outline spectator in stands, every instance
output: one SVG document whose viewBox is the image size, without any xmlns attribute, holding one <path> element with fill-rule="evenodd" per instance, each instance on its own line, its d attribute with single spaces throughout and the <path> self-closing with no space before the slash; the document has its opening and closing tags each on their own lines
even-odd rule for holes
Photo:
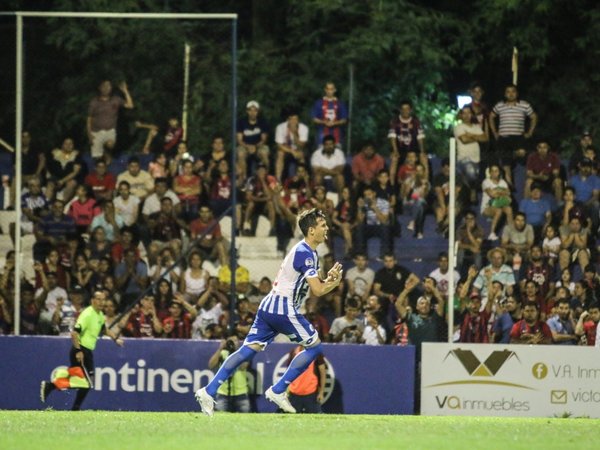
<svg viewBox="0 0 600 450">
<path fill-rule="evenodd" d="M 128 161 L 127 170 L 121 173 L 117 178 L 117 184 L 120 190 L 121 183 L 124 181 L 128 181 L 131 194 L 137 197 L 142 201 L 152 193 L 154 189 L 154 178 L 146 171 L 141 169 L 139 158 L 135 156 L 131 156 Z"/>
<path fill-rule="evenodd" d="M 203 186 L 201 178 L 193 173 L 193 163 L 188 158 L 182 162 L 182 173 L 174 178 L 173 189 L 178 196 L 181 203 L 181 210 L 184 219 L 189 221 L 193 220 L 197 217 L 200 201 L 200 197 L 203 193 Z"/>
<path fill-rule="evenodd" d="M 487 258 L 490 264 L 481 269 L 473 284 L 473 288 L 475 292 L 480 293 L 482 297 L 487 297 L 488 285 L 487 279 L 488 281 L 491 276 L 491 281 L 499 281 L 505 288 L 508 295 L 513 294 L 513 288 L 516 283 L 515 277 L 512 268 L 506 265 L 506 251 L 498 246 L 488 251 Z"/>
<path fill-rule="evenodd" d="M 219 223 L 215 221 L 210 207 L 206 205 L 201 205 L 199 211 L 199 217 L 190 224 L 191 239 L 194 240 L 206 233 L 199 242 L 195 243 L 204 259 L 208 259 L 212 261 L 218 258 L 219 264 L 224 265 L 228 263 L 228 258 L 225 243 L 221 231 Z"/>
<path fill-rule="evenodd" d="M 335 207 L 331 218 L 332 226 L 331 230 L 333 234 L 341 235 L 344 241 L 345 249 L 345 256 L 348 257 L 353 253 L 353 231 L 357 225 L 357 213 L 354 195 L 349 186 L 344 186 L 342 190 L 338 203 Z"/>
<path fill-rule="evenodd" d="M 540 295 L 546 298 L 552 297 L 554 293 L 554 287 L 551 282 L 552 278 L 552 268 L 544 261 L 542 249 L 540 245 L 534 245 L 531 249 L 529 262 L 528 262 L 522 266 L 519 275 L 521 291 L 523 291 L 526 281 L 531 281 L 535 282 L 538 288 Z"/>
<path fill-rule="evenodd" d="M 47 187 L 46 194 L 48 198 L 53 198 L 58 194 L 62 193 L 62 199 L 67 203 L 73 196 L 76 188 L 78 184 L 82 183 L 85 177 L 85 167 L 80 152 L 75 149 L 73 139 L 67 137 L 63 142 L 61 148 L 52 150 L 47 166 L 50 177 Z"/>
<path fill-rule="evenodd" d="M 353 260 L 355 266 L 348 270 L 345 274 L 345 279 L 347 287 L 347 298 L 357 297 L 361 299 L 362 303 L 366 303 L 366 301 L 371 292 L 375 277 L 375 273 L 372 269 L 368 267 L 368 261 L 366 253 L 355 253 Z"/>
<path fill-rule="evenodd" d="M 484 129 L 473 111 L 473 105 L 478 108 L 482 105 L 474 101 L 470 105 L 466 105 L 461 109 L 460 114 L 461 122 L 454 129 L 454 136 L 456 139 L 456 161 L 459 172 L 463 177 L 471 192 L 475 193 L 479 179 L 479 166 L 481 159 L 480 143 L 488 142 L 487 127 L 487 123 Z M 480 116 L 484 115 L 480 107 Z M 483 123 L 486 123 L 482 116 Z"/>
<path fill-rule="evenodd" d="M 561 163 L 557 154 L 550 151 L 550 146 L 547 140 L 542 139 L 537 142 L 536 151 L 528 156 L 526 166 L 527 170 L 524 191 L 524 198 L 530 197 L 532 185 L 536 183 L 546 192 L 553 193 L 558 202 L 562 201 L 563 191 L 563 181 L 560 176 Z"/>
<path fill-rule="evenodd" d="M 376 237 L 380 238 L 381 242 L 380 247 L 381 254 L 391 252 L 393 243 L 392 232 L 392 214 L 389 201 L 383 198 L 377 198 L 375 190 L 371 187 L 366 187 L 363 192 L 363 197 L 358 198 L 357 223 L 353 248 L 357 251 L 367 253 L 367 242 L 369 238 Z"/>
<path fill-rule="evenodd" d="M 238 203 L 235 210 L 236 223 L 241 224 L 241 216 L 242 209 L 241 200 L 243 200 L 240 189 L 244 181 L 241 171 L 238 169 L 236 174 L 235 183 L 232 182 L 230 174 L 230 167 L 227 160 L 223 159 L 218 162 L 217 169 L 213 173 L 209 190 L 209 204 L 216 217 L 220 217 L 231 205 L 232 201 L 233 190 L 236 189 Z"/>
<path fill-rule="evenodd" d="M 38 323 L 40 334 L 53 334 L 52 318 L 57 308 L 58 303 L 62 299 L 63 302 L 68 298 L 67 291 L 61 287 L 58 287 L 56 273 L 50 272 L 46 272 L 42 278 L 43 285 L 35 291 L 35 302 L 41 306 L 40 311 L 39 323 Z M 36 270 L 40 271 L 41 267 L 36 267 Z"/>
<path fill-rule="evenodd" d="M 515 323 L 522 319 L 521 302 L 518 297 L 512 296 L 508 296 L 503 305 L 503 310 L 496 319 L 493 326 L 493 332 L 491 342 L 506 344 L 510 343 L 510 333 Z"/>
<path fill-rule="evenodd" d="M 232 159 L 226 150 L 223 135 L 217 134 L 212 137 L 211 150 L 200 160 L 196 161 L 194 168 L 194 172 L 199 174 L 202 178 L 207 180 L 214 176 L 214 175 L 219 163 L 223 160 L 229 161 Z M 243 173 L 239 164 L 236 168 L 236 172 L 242 181 L 246 179 L 247 175 Z"/>
<path fill-rule="evenodd" d="M 552 334 L 547 324 L 539 319 L 539 308 L 536 302 L 526 302 L 523 306 L 523 318 L 514 324 L 510 334 L 510 342 L 514 344 L 524 344 L 529 345 L 546 344 L 550 344 L 552 340 Z"/>
<path fill-rule="evenodd" d="M 123 299 L 126 303 L 138 297 L 146 287 L 148 283 L 147 268 L 146 264 L 137 257 L 135 249 L 130 248 L 125 250 L 124 254 L 123 261 L 117 264 L 115 268 L 115 276 L 116 286 L 123 294 Z"/>
<path fill-rule="evenodd" d="M 578 173 L 570 177 L 568 182 L 569 186 L 573 187 L 575 191 L 575 201 L 579 202 L 586 211 L 591 219 L 591 234 L 595 236 L 598 228 L 600 205 L 599 201 L 600 191 L 600 178 L 592 173 L 592 163 L 589 159 L 585 158 L 579 163 L 579 168 Z"/>
<path fill-rule="evenodd" d="M 570 307 L 573 311 L 574 318 L 578 318 L 582 313 L 582 312 L 588 310 L 591 304 L 596 301 L 593 290 L 589 288 L 584 280 L 580 280 L 574 283 L 574 289 L 572 298 L 570 300 Z M 569 298 L 569 296 L 565 296 L 564 298 Z"/>
<path fill-rule="evenodd" d="M 559 255 L 559 264 L 562 255 L 565 261 L 578 262 L 583 272 L 584 268 L 589 264 L 591 253 L 588 244 L 588 238 L 590 233 L 588 228 L 584 228 L 579 217 L 575 216 L 570 219 L 569 224 L 560 226 L 561 248 Z"/>
<path fill-rule="evenodd" d="M 402 201 L 405 206 L 409 206 L 411 210 L 411 220 L 406 228 L 414 232 L 414 236 L 418 239 L 422 239 L 423 235 L 425 216 L 425 210 L 427 206 L 427 197 L 430 191 L 431 186 L 428 180 L 429 176 L 427 166 L 417 163 L 414 175 L 406 178 L 402 184 L 400 190 L 400 196 Z"/>
<path fill-rule="evenodd" d="M 449 215 L 450 173 L 449 158 L 444 158 L 441 162 L 441 171 L 433 177 L 433 190 L 435 197 L 433 208 L 435 215 L 438 233 L 446 234 L 448 229 Z M 464 189 L 459 177 L 455 183 L 456 192 L 454 217 L 460 217 L 465 206 L 468 200 L 463 198 L 466 192 Z"/>
<path fill-rule="evenodd" d="M 77 286 L 69 289 L 69 296 L 65 298 L 59 298 L 51 321 L 54 332 L 53 334 L 57 334 L 60 336 L 70 336 L 72 330 L 79 315 L 83 308 L 83 296 L 85 291 L 81 287 Z"/>
<path fill-rule="evenodd" d="M 489 110 L 488 106 L 482 99 L 485 93 L 483 86 L 478 82 L 473 82 L 469 89 L 469 95 L 471 98 L 471 103 L 467 105 L 471 110 L 473 115 L 473 121 L 479 124 L 482 129 L 487 133 L 488 125 Z"/>
<path fill-rule="evenodd" d="M 502 217 L 505 216 L 508 224 L 512 224 L 513 214 L 511 204 L 510 190 L 508 185 L 501 175 L 500 166 L 492 163 L 489 167 L 489 176 L 482 182 L 482 196 L 481 211 L 482 215 L 492 218 L 490 233 L 487 239 L 491 241 L 499 240 L 496 234 L 497 228 Z"/>
<path fill-rule="evenodd" d="M 482 297 L 476 292 L 471 295 L 465 311 L 463 322 L 460 329 L 460 337 L 459 341 L 462 343 L 489 343 L 488 325 L 493 303 L 489 298 L 482 310 Z"/>
<path fill-rule="evenodd" d="M 7 335 L 12 334 L 13 324 L 13 313 L 11 305 L 11 301 L 6 299 L 0 290 L 0 335 Z"/>
<path fill-rule="evenodd" d="M 244 216 L 244 234 L 249 235 L 253 234 L 252 230 L 253 222 L 262 214 L 267 216 L 271 227 L 271 235 L 275 235 L 275 210 L 272 201 L 272 190 L 276 184 L 275 178 L 268 174 L 265 166 L 259 163 L 255 176 L 250 177 L 247 181 L 245 188 L 246 200 L 246 208 Z"/>
<path fill-rule="evenodd" d="M 542 238 L 545 228 L 550 225 L 552 219 L 551 206 L 549 201 L 542 197 L 541 185 L 534 183 L 530 186 L 530 193 L 529 198 L 523 198 L 519 204 L 519 211 L 526 215 L 527 223 L 533 227 L 535 242 L 539 242 Z"/>
<path fill-rule="evenodd" d="M 71 269 L 71 287 L 80 287 L 85 292 L 91 293 L 93 287 L 92 282 L 93 272 L 89 264 L 87 256 L 83 253 L 78 253 L 75 258 L 73 266 Z"/>
<path fill-rule="evenodd" d="M 192 161 L 194 165 L 194 169 L 196 169 L 196 164 L 198 164 L 204 169 L 204 162 L 201 160 L 197 160 L 188 150 L 187 141 L 181 141 L 176 148 L 176 154 L 170 159 L 169 164 L 169 173 L 171 178 L 174 178 L 182 173 L 182 167 L 183 161 L 188 160 Z"/>
<path fill-rule="evenodd" d="M 148 171 L 156 183 L 156 178 L 164 178 L 169 176 L 168 164 L 168 160 L 166 155 L 163 151 L 154 155 L 153 159 L 148 165 Z"/>
<path fill-rule="evenodd" d="M 391 302 L 394 302 L 399 294 L 403 291 L 408 280 L 411 280 L 417 284 L 419 283 L 419 278 L 405 267 L 398 265 L 395 257 L 393 253 L 389 252 L 383 255 L 383 267 L 376 272 L 373 287 L 373 294 L 379 297 L 385 298 Z"/>
<path fill-rule="evenodd" d="M 103 229 L 107 241 L 112 242 L 116 241 L 119 238 L 120 230 L 125 224 L 123 217 L 119 215 L 116 215 L 115 208 L 112 200 L 105 200 L 102 204 L 102 212 L 94 217 L 90 226 L 93 231 L 99 228 Z"/>
<path fill-rule="evenodd" d="M 286 121 L 279 124 L 276 129 L 275 134 L 275 142 L 277 145 L 277 152 L 275 168 L 275 175 L 278 180 L 284 180 L 288 175 L 289 169 L 284 172 L 285 167 L 294 162 L 297 164 L 306 164 L 306 159 L 305 148 L 308 141 L 309 131 L 308 127 L 304 124 L 300 122 L 298 113 L 291 109 L 286 115 Z"/>
<path fill-rule="evenodd" d="M 420 361 L 421 353 L 421 344 L 424 342 L 441 342 L 443 338 L 440 332 L 444 327 L 444 312 L 445 304 L 442 300 L 433 309 L 429 300 L 425 297 L 420 297 L 416 304 L 415 313 L 409 309 L 409 303 L 408 299 L 410 294 L 420 280 L 416 279 L 409 279 L 399 294 L 395 304 L 399 319 L 406 322 L 408 329 L 408 342 L 416 347 L 417 361 Z"/>
<path fill-rule="evenodd" d="M 114 149 L 117 139 L 116 130 L 117 126 L 118 114 L 121 107 L 128 109 L 133 109 L 134 104 L 125 81 L 119 83 L 119 89 L 125 98 L 114 94 L 112 83 L 108 80 L 102 80 L 98 87 L 98 95 L 91 100 L 88 108 L 87 127 L 88 138 L 91 146 L 91 153 L 92 157 L 97 158 L 103 156 L 105 149 L 110 152 Z"/>
<path fill-rule="evenodd" d="M 172 291 L 178 291 L 181 281 L 181 269 L 177 264 L 173 267 L 175 260 L 175 252 L 171 247 L 166 246 L 155 259 L 155 264 L 150 266 L 148 273 L 151 282 L 166 281 L 169 285 Z M 165 299 L 158 290 L 156 293 L 157 301 L 161 301 L 166 310 L 172 298 Z M 170 268 L 170 270 L 166 273 L 163 272 Z"/>
<path fill-rule="evenodd" d="M 600 321 L 600 306 L 597 302 L 589 306 L 589 311 L 583 311 L 578 320 L 576 326 L 575 333 L 579 338 L 583 345 L 594 347 L 596 343 L 596 339 L 598 324 Z"/>
<path fill-rule="evenodd" d="M 201 267 L 203 263 L 201 253 L 194 251 L 188 256 L 188 267 L 184 272 L 180 280 L 179 291 L 184 294 L 185 298 L 189 301 L 194 301 L 206 290 L 208 282 L 209 276 L 208 272 Z"/>
<path fill-rule="evenodd" d="M 372 184 L 381 170 L 385 169 L 385 161 L 383 157 L 376 152 L 374 144 L 368 143 L 362 147 L 361 151 L 352 158 L 351 168 L 353 179 L 353 188 L 359 192 L 366 186 L 368 186 Z"/>
<path fill-rule="evenodd" d="M 70 274 L 66 271 L 61 263 L 59 250 L 55 248 L 51 248 L 43 262 L 35 261 L 34 263 L 35 279 L 35 289 L 42 287 L 45 273 L 51 272 L 56 274 L 57 281 L 57 285 L 65 290 L 70 284 Z M 12 252 L 12 257 L 11 259 L 7 253 L 6 263 L 14 263 L 14 252 Z"/>
<path fill-rule="evenodd" d="M 207 289 L 200 295 L 196 304 L 198 311 L 198 315 L 192 326 L 193 330 L 193 336 L 197 337 L 212 338 L 212 339 L 219 338 L 219 333 L 208 328 L 212 326 L 219 326 L 220 329 L 222 323 L 228 323 L 228 317 L 226 312 L 229 302 L 226 295 L 219 291 L 218 287 L 218 279 L 210 278 Z"/>
<path fill-rule="evenodd" d="M 327 342 L 329 335 L 330 331 L 330 327 L 328 322 L 324 315 L 321 313 L 321 309 L 319 303 L 309 300 L 306 305 L 306 314 L 305 316 L 309 322 L 314 328 L 317 332 L 319 337 L 323 342 Z"/>
<path fill-rule="evenodd" d="M 170 158 L 176 150 L 177 145 L 182 141 L 184 133 L 183 127 L 181 125 L 178 117 L 174 115 L 168 119 L 166 130 L 164 136 L 164 141 L 162 149 Z"/>
<path fill-rule="evenodd" d="M 327 197 L 327 192 L 326 188 L 322 185 L 316 185 L 313 190 L 313 196 L 310 200 L 312 205 L 316 208 L 320 210 L 326 215 L 327 219 L 328 226 L 331 226 L 331 218 L 335 209 L 335 205 L 331 199 Z"/>
<path fill-rule="evenodd" d="M 425 154 L 425 134 L 420 122 L 413 114 L 412 102 L 403 99 L 400 104 L 397 114 L 390 122 L 388 137 L 392 149 L 391 153 L 390 174 L 393 177 L 399 164 L 406 158 L 409 151 L 418 152 L 423 155 Z"/>
<path fill-rule="evenodd" d="M 39 149 L 37 145 L 32 144 L 32 137 L 30 132 L 25 129 L 22 133 L 21 142 L 22 174 L 24 183 L 28 183 L 32 177 L 41 180 L 45 179 L 46 173 L 47 158 L 45 153 Z"/>
<path fill-rule="evenodd" d="M 351 297 L 346 300 L 344 316 L 336 318 L 332 323 L 329 333 L 329 341 L 336 343 L 358 343 L 363 331 L 364 326 L 362 322 L 358 317 L 361 307 L 361 298 L 354 296 L 356 297 Z"/>
<path fill-rule="evenodd" d="M 382 345 L 386 343 L 387 336 L 385 328 L 381 324 L 382 319 L 378 313 L 372 312 L 367 311 L 365 315 L 365 320 L 366 324 L 361 337 L 361 342 L 367 345 Z"/>
<path fill-rule="evenodd" d="M 544 238 L 542 242 L 542 247 L 543 255 L 547 261 L 550 266 L 554 267 L 558 259 L 558 255 L 560 250 L 561 242 L 560 238 L 557 234 L 556 228 L 550 223 L 545 229 L 544 234 Z"/>
<path fill-rule="evenodd" d="M 75 223 L 72 217 L 65 215 L 63 212 L 65 203 L 61 200 L 57 199 L 53 201 L 50 213 L 42 218 L 38 225 L 34 226 L 34 232 L 36 236 L 36 242 L 34 245 L 34 260 L 43 261 L 51 248 L 56 247 L 63 248 L 66 244 L 66 237 L 71 234 L 75 233 Z"/>
<path fill-rule="evenodd" d="M 148 249 L 149 256 L 154 255 L 167 246 L 173 248 L 176 254 L 180 254 L 182 246 L 182 233 L 187 228 L 187 224 L 182 220 L 177 217 L 171 199 L 165 196 L 161 201 L 161 207 L 160 211 L 149 216 L 148 221 L 148 226 L 152 241 Z"/>
<path fill-rule="evenodd" d="M 325 84 L 323 97 L 315 102 L 311 114 L 313 124 L 316 126 L 316 136 L 315 145 L 317 146 L 321 144 L 326 136 L 330 136 L 334 138 L 334 145 L 340 148 L 345 138 L 344 133 L 348 118 L 348 112 L 344 102 L 335 97 L 336 91 L 336 87 L 334 83 L 329 81 Z"/>
<path fill-rule="evenodd" d="M 346 160 L 343 151 L 335 145 L 335 139 L 333 135 L 328 135 L 323 138 L 322 145 L 316 149 L 312 155 L 310 160 L 313 177 L 313 183 L 316 185 L 324 185 L 328 188 L 328 184 L 332 184 L 336 191 L 340 193 L 345 184 L 344 173 Z"/>
<path fill-rule="evenodd" d="M 236 307 L 232 321 L 234 334 L 241 340 L 245 339 L 245 338 L 249 332 L 254 321 L 255 314 L 250 311 L 250 303 L 248 298 L 244 296 L 238 296 Z"/>
<path fill-rule="evenodd" d="M 35 300 L 34 289 L 32 285 L 28 283 L 23 283 L 21 287 L 20 332 L 21 335 L 33 335 L 38 334 L 38 320 L 40 311 L 40 307 Z"/>
<path fill-rule="evenodd" d="M 574 150 L 569 161 L 568 170 L 569 176 L 573 175 L 577 172 L 579 164 L 586 156 L 585 155 L 586 151 L 589 147 L 593 147 L 593 137 L 589 130 L 585 130 L 582 134 L 577 149 Z"/>
<path fill-rule="evenodd" d="M 537 115 L 529 103 L 518 98 L 518 91 L 516 85 L 510 84 L 505 87 L 505 99 L 495 105 L 489 116 L 489 127 L 496 141 L 500 162 L 505 173 L 507 183 L 513 187 L 512 169 L 515 157 L 522 159 L 525 157 L 528 144 L 528 140 L 532 137 L 538 121 Z M 525 131 L 525 123 L 527 118 L 529 118 L 529 126 L 527 131 Z M 496 119 L 498 119 L 498 128 L 496 125 Z"/>
<path fill-rule="evenodd" d="M 157 312 L 158 317 L 161 322 L 169 316 L 169 308 L 173 300 L 173 294 L 174 292 L 172 287 L 173 283 L 165 278 L 159 280 L 156 286 L 154 294 L 155 302 L 155 308 Z"/>
<path fill-rule="evenodd" d="M 161 200 L 166 197 L 171 199 L 176 214 L 179 215 L 181 211 L 181 207 L 179 198 L 175 192 L 170 189 L 167 178 L 159 177 L 154 180 L 154 192 L 145 199 L 142 210 L 143 217 L 147 220 L 149 216 L 160 211 L 161 205 Z"/>
<path fill-rule="evenodd" d="M 568 299 L 559 299 L 556 303 L 557 314 L 547 320 L 547 324 L 551 331 L 552 337 L 552 343 L 558 345 L 576 345 L 578 338 L 575 332 L 575 323 L 571 316 L 572 313 Z"/>
<path fill-rule="evenodd" d="M 528 261 L 530 250 L 534 242 L 534 236 L 533 227 L 527 223 L 525 213 L 519 212 L 514 217 L 513 222 L 506 225 L 503 230 L 501 242 L 501 247 L 506 250 L 508 261 L 513 261 L 513 267 L 519 268 L 522 261 Z"/>
<path fill-rule="evenodd" d="M 240 264 L 237 264 L 235 274 L 236 290 L 238 294 L 247 294 L 251 285 L 250 282 L 250 272 L 246 267 Z M 227 264 L 223 264 L 218 271 L 219 290 L 226 294 L 230 292 L 231 286 L 231 267 Z"/>
<path fill-rule="evenodd" d="M 155 304 L 154 297 L 151 295 L 146 295 L 141 299 L 140 303 L 136 304 L 131 311 L 126 327 L 123 331 L 125 336 L 140 338 L 153 338 L 160 337 L 163 332 L 162 324 L 157 314 Z"/>
<path fill-rule="evenodd" d="M 292 202 L 297 203 L 297 206 L 301 206 L 304 202 L 312 197 L 312 183 L 306 166 L 302 164 L 298 164 L 295 173 L 283 181 L 284 195 L 289 196 L 289 200 Z"/>
<path fill-rule="evenodd" d="M 457 266 L 463 274 L 465 271 L 465 265 L 472 264 L 480 268 L 482 264 L 481 250 L 484 234 L 483 228 L 477 223 L 475 214 L 471 211 L 466 211 L 463 222 L 457 230 L 456 239 L 458 244 L 457 259 Z"/>
<path fill-rule="evenodd" d="M 429 277 L 435 280 L 437 289 L 444 298 L 448 302 L 449 275 L 450 276 L 449 264 L 449 260 L 447 252 L 440 252 L 437 259 L 438 267 L 431 272 L 430 271 Z M 454 270 L 454 287 L 460 280 L 460 275 L 458 271 Z"/>
<path fill-rule="evenodd" d="M 115 209 L 115 215 L 120 218 L 123 223 L 127 226 L 132 226 L 136 224 L 138 218 L 139 210 L 140 198 L 130 192 L 130 184 L 126 181 L 120 181 L 118 184 L 118 196 L 112 201 Z"/>
<path fill-rule="evenodd" d="M 245 176 L 249 173 L 253 172 L 252 168 L 259 162 L 269 168 L 269 149 L 268 145 L 269 131 L 269 127 L 265 119 L 259 115 L 260 110 L 260 106 L 257 101 L 253 100 L 246 104 L 246 117 L 237 120 L 237 133 L 236 137 L 237 141 L 238 161 L 241 167 L 241 173 Z"/>
<path fill-rule="evenodd" d="M 41 186 L 40 179 L 33 176 L 29 178 L 27 185 L 29 190 L 21 195 L 21 201 L 22 214 L 21 221 L 21 229 L 23 234 L 32 234 L 34 231 L 34 225 L 39 224 L 43 216 L 47 215 L 49 211 L 49 204 L 47 199 L 42 190 Z"/>
<path fill-rule="evenodd" d="M 191 325 L 197 314 L 195 307 L 187 301 L 183 295 L 179 293 L 175 293 L 169 309 L 169 314 L 166 318 L 162 320 L 163 335 L 165 338 L 186 339 L 191 339 Z"/>
<path fill-rule="evenodd" d="M 75 222 L 76 230 L 79 234 L 87 233 L 92 222 L 95 216 L 99 215 L 101 211 L 95 199 L 89 197 L 89 188 L 85 185 L 79 185 L 76 190 L 76 197 L 70 204 L 68 211 L 69 216 L 71 216 Z"/>
<path fill-rule="evenodd" d="M 571 186 L 567 186 L 564 191 L 563 198 L 563 204 L 558 208 L 554 219 L 560 226 L 569 224 L 572 217 L 576 216 L 580 218 L 582 223 L 585 228 L 591 228 L 591 221 L 586 213 L 584 205 L 576 199 L 576 190 Z"/>
<path fill-rule="evenodd" d="M 94 198 L 98 201 L 105 200 L 111 200 L 116 186 L 116 180 L 112 173 L 107 171 L 107 165 L 105 160 L 101 158 L 95 159 L 95 170 L 88 174 L 85 178 L 84 183 L 92 189 Z"/>
</svg>

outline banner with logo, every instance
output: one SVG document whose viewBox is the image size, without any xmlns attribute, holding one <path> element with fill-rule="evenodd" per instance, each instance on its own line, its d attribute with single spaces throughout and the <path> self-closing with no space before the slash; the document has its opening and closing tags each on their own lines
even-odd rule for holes
<svg viewBox="0 0 600 450">
<path fill-rule="evenodd" d="M 600 418 L 600 352 L 593 347 L 559 346 L 490 345 L 486 344 L 423 344 L 421 376 L 421 414 L 428 415 L 506 416 L 550 417 L 581 416 Z"/>
<path fill-rule="evenodd" d="M 84 403 L 84 409 L 153 411 L 198 411 L 199 407 L 194 399 L 194 391 L 207 384 L 214 374 L 207 366 L 209 359 L 219 346 L 219 342 L 184 340 L 164 340 L 126 339 L 124 348 L 118 347 L 109 339 L 101 339 L 94 353 L 95 368 L 95 390 L 90 392 Z M 326 402 L 323 406 L 324 412 L 362 414 L 412 414 L 414 410 L 414 347 L 407 347 L 324 344 L 324 352 L 327 362 Z M 0 366 L 0 409 L 69 409 L 73 403 L 76 391 L 54 391 L 45 405 L 39 401 L 40 381 L 50 379 L 52 372 L 61 366 L 69 366 L 68 356 L 71 345 L 69 338 L 0 336 L 0 353 L 4 362 Z M 272 344 L 256 355 L 248 372 L 249 384 L 254 393 L 251 397 L 254 410 L 260 412 L 274 412 L 275 406 L 264 399 L 264 391 L 285 372 L 289 352 L 295 347 L 290 344 Z"/>
</svg>

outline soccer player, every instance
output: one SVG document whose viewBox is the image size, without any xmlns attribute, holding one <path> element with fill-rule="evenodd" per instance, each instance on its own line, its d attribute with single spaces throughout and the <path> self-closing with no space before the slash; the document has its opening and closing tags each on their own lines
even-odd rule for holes
<svg viewBox="0 0 600 450">
<path fill-rule="evenodd" d="M 291 362 L 281 379 L 267 390 L 265 394 L 266 398 L 284 411 L 290 413 L 297 412 L 288 399 L 286 391 L 290 383 L 303 373 L 323 350 L 316 330 L 298 311 L 308 296 L 309 288 L 313 295 L 320 297 L 335 289 L 342 281 L 343 267 L 338 261 L 328 272 L 325 280 L 321 280 L 318 274 L 319 268 L 316 248 L 327 239 L 328 228 L 325 215 L 314 208 L 301 213 L 298 218 L 298 224 L 305 238 L 294 246 L 284 259 L 273 285 L 273 289 L 261 301 L 253 324 L 242 346 L 225 360 L 211 382 L 205 387 L 196 391 L 195 396 L 201 407 L 203 413 L 209 416 L 213 416 L 216 393 L 220 385 L 229 378 L 242 363 L 251 360 L 255 353 L 265 348 L 279 332 L 289 337 L 291 341 L 303 346 L 305 350 L 297 354 Z"/>
<path fill-rule="evenodd" d="M 99 338 L 103 332 L 113 339 L 118 346 L 123 346 L 123 340 L 119 338 L 115 333 L 105 327 L 105 319 L 102 309 L 106 299 L 106 295 L 104 291 L 95 291 L 91 299 L 91 305 L 81 312 L 78 318 L 75 326 L 71 333 L 71 337 L 73 346 L 70 351 L 70 366 L 82 368 L 88 383 L 77 384 L 78 391 L 73 405 L 72 410 L 80 410 L 81 405 L 93 384 L 94 368 L 93 351 Z M 45 402 L 49 394 L 57 388 L 56 383 L 49 381 L 42 381 L 40 391 L 40 401 Z M 66 385 L 65 388 L 72 387 L 76 387 L 74 382 L 70 386 Z M 77 372 L 69 372 L 74 374 L 72 377 L 77 377 Z"/>
</svg>

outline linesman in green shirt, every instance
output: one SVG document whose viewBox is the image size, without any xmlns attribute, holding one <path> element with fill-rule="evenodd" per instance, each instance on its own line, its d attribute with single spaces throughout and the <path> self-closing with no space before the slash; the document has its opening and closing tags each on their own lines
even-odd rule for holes
<svg viewBox="0 0 600 450">
<path fill-rule="evenodd" d="M 80 410 L 81 406 L 91 387 L 93 389 L 94 371 L 93 349 L 94 351 L 98 338 L 104 333 L 113 339 L 117 345 L 123 346 L 123 340 L 116 334 L 105 326 L 105 319 L 102 309 L 106 300 L 106 292 L 98 290 L 93 293 L 90 306 L 84 309 L 78 317 L 75 327 L 71 332 L 72 346 L 70 353 L 70 367 L 64 378 L 58 378 L 52 381 L 42 381 L 40 391 L 40 398 L 43 403 L 50 393 L 56 389 L 64 389 L 73 388 L 78 389 L 76 397 L 72 410 Z"/>
</svg>

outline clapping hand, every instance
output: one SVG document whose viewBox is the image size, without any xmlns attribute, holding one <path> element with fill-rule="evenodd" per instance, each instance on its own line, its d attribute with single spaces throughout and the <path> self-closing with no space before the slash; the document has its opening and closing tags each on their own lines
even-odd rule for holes
<svg viewBox="0 0 600 450">
<path fill-rule="evenodd" d="M 332 268 L 327 272 L 327 277 L 326 282 L 330 281 L 333 282 L 340 282 L 342 277 L 343 271 L 343 266 L 338 262 L 336 262 Z"/>
</svg>

